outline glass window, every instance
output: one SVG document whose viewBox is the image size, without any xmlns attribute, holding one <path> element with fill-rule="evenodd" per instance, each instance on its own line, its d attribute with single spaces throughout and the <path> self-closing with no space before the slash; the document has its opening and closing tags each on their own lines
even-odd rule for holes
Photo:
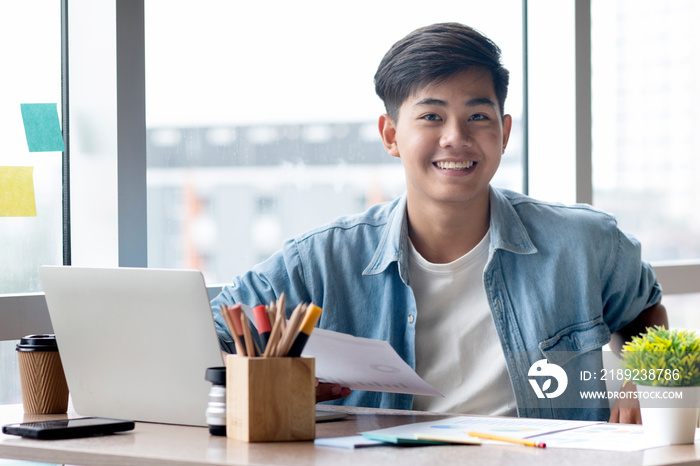
<svg viewBox="0 0 700 466">
<path fill-rule="evenodd" d="M 700 145 L 700 133 L 696 130 L 700 124 L 700 56 L 697 51 L 700 35 L 696 20 L 700 15 L 700 3 L 694 0 L 675 0 L 671 2 L 644 0 L 607 0 L 592 2 L 593 142 L 594 205 L 616 215 L 622 228 L 635 234 L 644 245 L 643 254 L 647 260 L 657 261 L 700 259 L 700 212 L 696 207 L 700 198 L 700 185 L 697 181 L 700 165 L 697 149 Z"/>
<path fill-rule="evenodd" d="M 3 2 L 0 7 L 0 61 L 5 71 L 0 89 L 0 126 L 3 138 L 3 149 L 0 155 L 0 261 L 0 295 L 41 291 L 38 269 L 41 264 L 62 264 L 62 224 L 61 211 L 62 162 L 60 151 L 30 152 L 20 104 L 52 104 L 43 108 L 60 122 L 61 110 L 61 39 L 60 2 L 53 0 L 28 0 L 20 2 Z M 15 341 L 1 341 L 0 346 L 0 404 L 21 402 Z M 42 114 L 26 116 L 28 125 L 41 124 Z M 36 140 L 30 135 L 32 143 Z"/>
<path fill-rule="evenodd" d="M 528 14 L 527 47 L 528 85 L 528 195 L 538 199 L 569 204 L 576 202 L 576 125 L 575 86 L 576 80 L 575 51 L 575 10 L 573 1 L 549 0 L 527 2 Z"/>
<path fill-rule="evenodd" d="M 664 295 L 663 301 L 671 316 L 669 324 L 671 328 L 681 328 L 692 329 L 700 335 L 700 315 L 697 311 L 700 307 L 700 293 L 682 294 Z"/>
<path fill-rule="evenodd" d="M 62 263 L 61 174 L 61 151 L 30 152 L 20 104 L 48 103 L 53 105 L 41 108 L 53 112 L 51 116 L 60 118 L 61 106 L 61 56 L 60 3 L 54 0 L 30 0 L 32 1 L 3 3 L 0 9 L 0 60 L 3 64 L 3 83 L 0 87 L 0 124 L 3 136 L 3 149 L 0 158 L 0 199 L 5 199 L 0 205 L 0 261 L 13 267 L 0 267 L 0 294 L 35 292 L 41 290 L 38 267 L 43 264 L 58 264 Z M 42 120 L 40 115 L 27 116 L 28 125 L 39 125 Z M 31 212 L 31 205 L 35 205 L 35 213 Z"/>
<path fill-rule="evenodd" d="M 399 162 L 384 152 L 377 129 L 377 117 L 385 110 L 374 92 L 373 75 L 383 55 L 393 43 L 417 27 L 441 21 L 461 21 L 484 32 L 502 47 L 504 63 L 511 72 L 511 87 L 505 110 L 514 117 L 513 135 L 494 184 L 516 190 L 522 190 L 522 31 L 521 0 L 483 2 L 459 0 L 433 3 L 429 9 L 409 1 L 355 2 L 350 6 L 324 1 L 280 2 L 257 2 L 201 1 L 193 9 L 190 1 L 150 0 L 146 3 L 146 55 L 148 158 L 148 266 L 199 268 L 209 283 L 224 283 L 281 247 L 283 240 L 341 215 L 360 212 L 372 204 L 394 198 L 404 191 L 404 176 Z"/>
</svg>

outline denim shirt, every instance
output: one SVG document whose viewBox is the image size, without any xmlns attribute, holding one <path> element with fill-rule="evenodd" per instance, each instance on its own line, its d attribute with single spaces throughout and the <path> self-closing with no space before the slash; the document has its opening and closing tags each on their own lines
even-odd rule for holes
<svg viewBox="0 0 700 466">
<path fill-rule="evenodd" d="M 632 321 L 641 311 L 661 301 L 661 289 L 650 266 L 642 261 L 640 243 L 619 231 L 613 217 L 585 205 L 567 206 L 539 201 L 517 193 L 492 187 L 490 193 L 490 247 L 483 278 L 487 297 L 506 360 L 512 387 L 493 387 L 514 392 L 519 416 L 545 418 L 607 420 L 609 416 L 608 399 L 582 400 L 579 391 L 606 391 L 605 383 L 599 375 L 603 367 L 601 347 L 609 341 L 612 333 Z M 313 302 L 324 309 L 318 327 L 363 337 L 387 341 L 410 366 L 415 368 L 415 324 L 420 320 L 409 279 L 406 197 L 372 207 L 360 215 L 343 217 L 286 242 L 280 251 L 233 281 L 211 302 L 222 347 L 231 353 L 235 350 L 218 309 L 221 304 L 244 303 L 252 306 L 274 300 L 284 291 L 289 310 L 299 302 Z M 544 358 L 565 370 L 569 384 L 561 396 L 538 398 L 533 387 L 531 366 Z M 412 395 L 354 390 L 349 397 L 329 403 L 384 408 L 412 409 Z M 463 358 L 477 358 L 479 354 L 464 354 Z M 594 376 L 584 381 L 583 370 Z"/>
</svg>

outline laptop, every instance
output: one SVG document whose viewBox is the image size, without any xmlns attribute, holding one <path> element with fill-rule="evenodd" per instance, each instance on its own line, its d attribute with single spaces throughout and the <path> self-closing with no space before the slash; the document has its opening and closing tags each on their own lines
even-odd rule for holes
<svg viewBox="0 0 700 466">
<path fill-rule="evenodd" d="M 175 424 L 206 426 L 205 414 L 211 383 L 204 379 L 207 367 L 222 366 L 223 360 L 202 273 L 195 270 L 175 270 L 140 268 L 91 268 L 68 266 L 41 266 L 40 274 L 52 323 L 74 408 L 81 415 Z"/>
</svg>

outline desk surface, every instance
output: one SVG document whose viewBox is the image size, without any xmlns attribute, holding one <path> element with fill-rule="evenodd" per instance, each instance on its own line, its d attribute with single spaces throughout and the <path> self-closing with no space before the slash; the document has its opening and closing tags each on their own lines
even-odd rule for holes
<svg viewBox="0 0 700 466">
<path fill-rule="evenodd" d="M 385 446 L 348 450 L 316 446 L 311 442 L 267 443 L 245 443 L 223 437 L 211 436 L 206 428 L 144 423 L 137 423 L 135 431 L 102 437 L 49 441 L 33 440 L 0 434 L 0 457 L 43 462 L 82 465 L 119 465 L 123 464 L 144 465 L 251 465 L 256 464 L 275 465 L 330 464 L 338 466 L 363 464 L 389 466 L 451 464 L 468 460 L 473 464 L 488 465 L 536 464 L 540 466 L 568 464 L 623 465 L 700 464 L 700 445 L 673 446 L 628 453 L 566 449 L 537 449 L 516 445 L 448 446 Z M 345 420 L 317 424 L 317 438 L 353 435 L 358 432 L 410 423 L 441 419 L 449 416 L 427 413 L 328 406 L 329 410 L 342 411 L 350 414 Z M 42 416 L 24 415 L 21 405 L 0 406 L 0 424 L 68 417 L 66 415 Z"/>
</svg>

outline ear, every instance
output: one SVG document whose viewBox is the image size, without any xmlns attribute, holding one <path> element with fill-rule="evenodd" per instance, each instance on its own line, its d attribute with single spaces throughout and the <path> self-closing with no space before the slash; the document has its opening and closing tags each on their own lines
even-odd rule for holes
<svg viewBox="0 0 700 466">
<path fill-rule="evenodd" d="M 503 135 L 502 148 L 502 154 L 504 153 L 508 142 L 512 126 L 512 117 L 508 114 L 503 117 L 502 131 Z"/>
<path fill-rule="evenodd" d="M 385 149 L 391 156 L 400 158 L 398 146 L 396 140 L 396 125 L 392 118 L 387 114 L 384 114 L 379 117 L 378 123 L 378 127 Z"/>
</svg>

